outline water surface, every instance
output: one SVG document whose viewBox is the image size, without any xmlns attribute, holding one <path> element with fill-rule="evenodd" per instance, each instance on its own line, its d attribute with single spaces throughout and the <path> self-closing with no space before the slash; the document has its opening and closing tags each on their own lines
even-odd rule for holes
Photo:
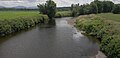
<svg viewBox="0 0 120 58">
<path fill-rule="evenodd" d="M 51 26 L 53 27 L 46 28 L 43 26 L 39 25 L 32 29 L 24 32 L 19 33 L 13 36 L 5 38 L 8 40 L 6 40 L 0 39 L 0 58 L 89 58 L 93 57 L 97 54 L 99 50 L 99 46 L 97 42 L 83 35 L 70 25 L 68 24 L 66 20 L 71 19 L 73 18 L 59 18 L 57 19 L 56 20 L 56 26 Z"/>
</svg>

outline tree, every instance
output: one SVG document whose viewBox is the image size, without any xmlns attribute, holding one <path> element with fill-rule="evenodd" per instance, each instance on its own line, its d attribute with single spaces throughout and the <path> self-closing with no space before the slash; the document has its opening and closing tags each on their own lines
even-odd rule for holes
<svg viewBox="0 0 120 58">
<path fill-rule="evenodd" d="M 41 4 L 37 5 L 39 9 L 40 13 L 48 15 L 48 16 L 51 20 L 54 16 L 55 18 L 56 10 L 56 3 L 54 1 L 50 0 L 48 0 L 48 2 L 47 0 L 45 4 Z"/>
<path fill-rule="evenodd" d="M 94 2 L 90 2 L 92 3 L 90 4 L 95 3 L 98 8 L 98 13 L 102 13 L 103 9 L 103 6 L 102 1 L 96 0 L 92 1 Z"/>
<path fill-rule="evenodd" d="M 111 12 L 113 8 L 114 4 L 112 1 L 103 1 L 103 12 L 107 13 L 105 12 Z"/>
<path fill-rule="evenodd" d="M 92 3 L 90 4 L 91 8 L 91 13 L 97 14 L 98 12 L 98 6 L 94 3 Z"/>
<path fill-rule="evenodd" d="M 79 15 L 84 15 L 84 9 L 83 5 L 80 6 Z"/>
<path fill-rule="evenodd" d="M 89 4 L 85 4 L 87 5 L 84 5 L 84 14 L 91 14 L 91 6 Z"/>
<path fill-rule="evenodd" d="M 79 8 L 79 3 L 77 4 L 72 4 L 71 7 L 72 14 L 73 18 L 74 16 L 78 16 L 79 15 L 79 11 L 80 7 Z"/>
<path fill-rule="evenodd" d="M 115 4 L 113 8 L 112 13 L 117 14 L 119 14 L 120 12 L 120 4 Z"/>
</svg>

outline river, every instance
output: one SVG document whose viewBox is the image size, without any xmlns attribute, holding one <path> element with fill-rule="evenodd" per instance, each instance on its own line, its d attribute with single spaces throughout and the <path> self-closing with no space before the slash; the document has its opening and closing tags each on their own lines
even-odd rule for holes
<svg viewBox="0 0 120 58">
<path fill-rule="evenodd" d="M 44 25 L 38 25 L 35 27 L 27 31 L 24 31 L 13 35 L 8 37 L 2 38 L 0 40 L 0 58 L 89 58 L 96 57 L 94 56 L 98 53 L 99 49 L 99 44 L 94 40 L 83 35 L 79 32 L 75 28 L 68 24 L 67 20 L 73 19 L 69 17 L 65 17 L 67 18 L 57 18 L 55 19 L 56 23 L 56 25 L 51 27 L 44 27 Z"/>
</svg>

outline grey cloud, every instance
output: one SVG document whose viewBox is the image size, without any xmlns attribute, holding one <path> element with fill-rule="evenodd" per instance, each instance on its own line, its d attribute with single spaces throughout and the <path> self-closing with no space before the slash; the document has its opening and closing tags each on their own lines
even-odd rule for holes
<svg viewBox="0 0 120 58">
<path fill-rule="evenodd" d="M 18 0 L 16 1 L 0 1 L 0 6 L 5 6 L 9 7 L 18 6 L 29 6 L 27 7 L 32 6 L 36 6 L 37 4 L 45 2 L 47 0 Z M 57 4 L 58 7 L 63 6 L 69 6 L 74 3 L 75 4 L 77 3 L 82 4 L 89 3 L 94 0 L 54 0 Z M 111 0 L 116 3 L 120 3 L 120 0 Z"/>
</svg>

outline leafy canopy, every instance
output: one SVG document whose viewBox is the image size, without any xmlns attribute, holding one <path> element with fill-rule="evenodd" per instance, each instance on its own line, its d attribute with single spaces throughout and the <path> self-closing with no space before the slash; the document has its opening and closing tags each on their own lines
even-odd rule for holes
<svg viewBox="0 0 120 58">
<path fill-rule="evenodd" d="M 54 16 L 55 18 L 56 10 L 56 3 L 52 0 L 47 0 L 46 3 L 37 5 L 39 9 L 40 13 L 48 15 L 48 16 L 51 20 Z"/>
</svg>

